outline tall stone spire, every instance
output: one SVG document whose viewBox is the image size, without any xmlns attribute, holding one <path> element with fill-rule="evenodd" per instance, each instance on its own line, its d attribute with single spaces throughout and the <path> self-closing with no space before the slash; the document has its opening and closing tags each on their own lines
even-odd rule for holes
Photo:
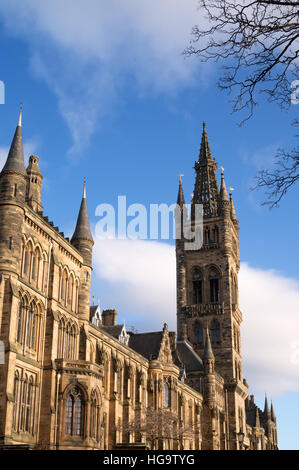
<svg viewBox="0 0 299 470">
<path fill-rule="evenodd" d="M 218 203 L 219 191 L 217 179 L 216 177 L 217 163 L 212 157 L 207 135 L 205 123 L 203 123 L 203 130 L 200 151 L 198 161 L 195 163 L 196 177 L 192 206 L 195 204 L 203 204 L 203 216 L 210 216 L 217 215 L 218 211 Z"/>
<path fill-rule="evenodd" d="M 19 173 L 26 176 L 26 172 L 25 168 L 24 159 L 23 145 L 22 136 L 22 106 L 21 104 L 17 126 L 15 132 L 11 145 L 6 162 L 1 172 L 14 172 Z"/>
<path fill-rule="evenodd" d="M 86 240 L 94 242 L 93 241 L 93 240 L 90 228 L 88 213 L 86 198 L 86 184 L 84 180 L 84 182 L 83 195 L 79 212 L 76 227 L 71 241 L 73 245 L 76 240 Z"/>
</svg>

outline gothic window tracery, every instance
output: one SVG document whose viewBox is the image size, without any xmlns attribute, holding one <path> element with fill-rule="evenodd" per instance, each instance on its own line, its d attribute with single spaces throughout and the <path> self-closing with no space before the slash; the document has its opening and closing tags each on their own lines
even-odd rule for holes
<svg viewBox="0 0 299 470">
<path fill-rule="evenodd" d="M 73 387 L 69 393 L 66 400 L 65 415 L 65 434 L 73 436 L 83 436 L 84 406 L 84 402 L 82 393 L 79 387 Z"/>
<path fill-rule="evenodd" d="M 170 406 L 170 392 L 168 383 L 165 382 L 164 384 L 163 391 L 163 400 L 164 408 L 169 408 Z"/>
<path fill-rule="evenodd" d="M 90 416 L 90 437 L 96 440 L 99 440 L 100 415 L 100 401 L 97 392 L 94 390 L 91 395 Z"/>
<path fill-rule="evenodd" d="M 62 358 L 70 360 L 75 360 L 77 355 L 77 337 L 78 335 L 76 330 L 76 326 L 70 322 L 66 322 L 64 318 L 61 317 L 58 328 L 58 334 L 57 357 Z"/>
<path fill-rule="evenodd" d="M 36 393 L 36 387 L 34 379 L 32 375 L 29 376 L 25 374 L 24 378 L 20 377 L 20 372 L 16 370 L 14 381 L 14 398 L 13 421 L 13 427 L 14 431 L 18 432 L 22 431 L 27 433 L 34 434 L 35 432 L 35 406 L 34 408 Z"/>
</svg>

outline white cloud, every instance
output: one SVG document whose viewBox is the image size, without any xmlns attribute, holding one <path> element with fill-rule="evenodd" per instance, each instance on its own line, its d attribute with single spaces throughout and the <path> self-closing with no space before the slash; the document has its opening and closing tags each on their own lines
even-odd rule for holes
<svg viewBox="0 0 299 470">
<path fill-rule="evenodd" d="M 181 87 L 206 80 L 210 72 L 210 66 L 206 64 L 198 69 L 199 61 L 184 60 L 182 52 L 190 40 L 191 28 L 196 21 L 204 21 L 197 9 L 198 0 L 112 0 L 108 2 L 104 0 L 63 0 L 45 0 L 41 3 L 35 0 L 11 1 L 0 5 L 0 10 L 6 26 L 11 33 L 20 35 L 28 41 L 32 52 L 31 59 L 31 68 L 34 73 L 46 81 L 58 98 L 60 109 L 71 131 L 73 139 L 73 149 L 81 149 L 87 142 L 94 129 L 97 119 L 111 112 L 121 89 L 125 83 L 141 94 L 154 91 L 174 93 Z"/>
<path fill-rule="evenodd" d="M 262 393 L 266 390 L 274 394 L 299 390 L 299 314 L 298 310 L 299 300 L 299 282 L 285 277 L 274 271 L 254 268 L 242 262 L 239 280 L 240 304 L 243 315 L 242 338 L 244 373 L 249 383 L 251 390 Z M 164 322 L 168 322 L 170 329 L 176 329 L 175 256 L 174 246 L 155 241 L 129 240 L 96 240 L 94 254 L 95 273 L 96 277 L 95 288 L 99 294 L 101 302 L 112 307 L 117 306 L 122 320 L 126 319 L 127 324 L 133 324 L 141 329 L 152 330 L 161 330 Z"/>
</svg>

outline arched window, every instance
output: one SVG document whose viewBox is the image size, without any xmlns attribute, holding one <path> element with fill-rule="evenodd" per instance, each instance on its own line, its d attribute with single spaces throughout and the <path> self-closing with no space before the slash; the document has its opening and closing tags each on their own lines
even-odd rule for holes
<svg viewBox="0 0 299 470">
<path fill-rule="evenodd" d="M 81 391 L 78 387 L 74 387 L 68 395 L 66 402 L 65 419 L 65 433 L 69 435 L 78 436 L 83 436 L 83 429 L 84 407 L 84 403 Z"/>
<path fill-rule="evenodd" d="M 25 423 L 25 430 L 26 432 L 30 432 L 31 430 L 31 422 L 32 412 L 33 392 L 33 382 L 32 377 L 30 377 L 27 390 L 26 404 Z"/>
<path fill-rule="evenodd" d="M 219 273 L 214 269 L 212 269 L 210 273 L 209 279 L 210 289 L 210 301 L 213 302 L 219 302 Z"/>
<path fill-rule="evenodd" d="M 71 311 L 72 310 L 73 312 L 73 303 L 74 285 L 74 278 L 72 274 L 71 273 L 69 281 L 68 298 L 68 305 Z"/>
<path fill-rule="evenodd" d="M 68 291 L 68 278 L 67 271 L 64 269 L 65 270 L 61 271 L 60 278 L 60 287 L 59 298 L 60 302 L 66 305 L 67 305 Z"/>
<path fill-rule="evenodd" d="M 217 225 L 215 225 L 213 229 L 213 237 L 214 243 L 218 243 L 219 241 L 219 230 Z"/>
<path fill-rule="evenodd" d="M 19 397 L 20 387 L 20 383 L 19 372 L 17 371 L 15 372 L 14 385 L 14 399 L 13 418 L 13 429 L 18 432 L 19 416 L 19 403 L 20 399 Z"/>
<path fill-rule="evenodd" d="M 18 313 L 17 326 L 17 332 L 16 341 L 21 344 L 22 344 L 22 327 L 24 320 L 26 309 L 24 299 L 21 299 L 19 305 Z"/>
<path fill-rule="evenodd" d="M 210 230 L 207 226 L 205 229 L 205 244 L 210 244 L 211 242 Z"/>
<path fill-rule="evenodd" d="M 169 387 L 167 383 L 165 383 L 164 386 L 163 393 L 163 397 L 164 407 L 166 408 L 170 407 L 170 398 Z"/>
<path fill-rule="evenodd" d="M 22 272 L 24 277 L 29 277 L 29 276 L 31 273 L 31 261 L 33 248 L 31 242 L 28 243 L 28 244 L 24 246 L 23 257 L 23 265 Z"/>
<path fill-rule="evenodd" d="M 202 343 L 203 341 L 203 329 L 201 324 L 197 322 L 196 324 L 195 322 L 194 333 L 194 342 L 197 343 Z"/>
<path fill-rule="evenodd" d="M 71 345 L 71 325 L 68 323 L 67 323 L 65 331 L 65 344 L 64 353 L 63 357 L 66 359 L 70 359 Z"/>
<path fill-rule="evenodd" d="M 99 434 L 98 431 L 100 424 L 100 405 L 98 397 L 96 392 L 94 390 L 91 396 L 90 415 L 90 437 L 96 440 L 100 439 L 99 438 Z"/>
<path fill-rule="evenodd" d="M 63 357 L 64 347 L 64 339 L 65 323 L 63 318 L 61 318 L 59 322 L 58 331 L 58 337 L 57 352 L 57 356 L 58 358 L 62 358 Z"/>
<path fill-rule="evenodd" d="M 220 328 L 219 323 L 215 318 L 212 322 L 211 327 L 211 341 L 214 343 L 220 342 Z"/>
<path fill-rule="evenodd" d="M 37 320 L 37 308 L 35 302 L 31 302 L 30 306 L 27 313 L 26 334 L 26 346 L 27 346 L 32 349 L 35 349 L 35 345 Z"/>
<path fill-rule="evenodd" d="M 77 313 L 78 313 L 78 305 L 79 283 L 80 282 L 76 281 L 75 286 L 75 290 L 74 307 L 74 312 Z"/>
<path fill-rule="evenodd" d="M 20 427 L 21 430 L 25 431 L 26 412 L 27 398 L 28 382 L 28 378 L 26 374 L 23 384 L 23 387 L 21 397 L 21 402 L 20 404 L 21 408 Z"/>
<path fill-rule="evenodd" d="M 63 338 L 62 357 L 70 360 L 75 359 L 76 353 L 76 333 L 75 326 L 70 324 L 68 322 L 65 328 L 61 325 L 59 330 L 60 336 L 63 334 Z"/>
<path fill-rule="evenodd" d="M 192 281 L 193 289 L 193 304 L 201 304 L 203 300 L 202 295 L 203 289 L 203 285 L 202 276 L 200 271 L 198 268 L 194 268 L 193 273 Z"/>
</svg>

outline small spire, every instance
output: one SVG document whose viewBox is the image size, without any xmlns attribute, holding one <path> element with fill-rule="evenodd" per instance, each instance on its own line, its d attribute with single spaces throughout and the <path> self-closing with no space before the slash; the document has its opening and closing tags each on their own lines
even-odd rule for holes
<svg viewBox="0 0 299 470">
<path fill-rule="evenodd" d="M 265 399 L 264 412 L 267 417 L 270 416 L 270 413 L 268 405 L 267 395 L 265 393 Z"/>
<path fill-rule="evenodd" d="M 181 177 L 185 175 L 180 174 L 179 176 L 180 178 L 179 183 L 179 187 L 177 201 L 177 203 L 181 208 L 185 203 L 183 191 L 182 182 Z"/>
<path fill-rule="evenodd" d="M 212 160 L 212 157 L 210 148 L 207 134 L 206 129 L 206 124 L 207 123 L 203 122 L 203 127 L 201 143 L 200 151 L 199 156 L 199 161 L 203 161 Z"/>
<path fill-rule="evenodd" d="M 86 199 L 86 177 L 84 177 L 84 181 L 83 192 L 83 197 L 82 195 L 83 199 Z"/>
<path fill-rule="evenodd" d="M 228 198 L 226 186 L 224 178 L 224 169 L 225 168 L 221 167 L 221 179 L 220 196 L 220 200 L 224 201 L 228 201 Z"/>
<path fill-rule="evenodd" d="M 272 400 L 271 401 L 271 419 L 274 423 L 276 420 L 276 416 L 274 410 L 274 408 Z"/>
<path fill-rule="evenodd" d="M 19 116 L 17 125 L 13 139 L 10 148 L 6 162 L 1 172 L 10 171 L 20 173 L 25 176 L 27 175 L 25 168 L 24 160 L 24 156 L 22 136 L 21 119 L 22 121 L 22 104 L 20 108 Z"/>
<path fill-rule="evenodd" d="M 90 228 L 88 213 L 86 198 L 86 182 L 84 181 L 83 195 L 79 212 L 76 227 L 71 241 L 73 244 L 73 241 L 77 240 L 81 240 L 83 239 L 93 241 L 93 240 Z"/>
<path fill-rule="evenodd" d="M 203 359 L 215 359 L 212 349 L 209 333 L 209 331 L 207 327 L 206 333 L 206 337 L 204 350 L 203 355 Z"/>
<path fill-rule="evenodd" d="M 20 104 L 20 108 L 18 122 L 18 126 L 20 126 L 21 128 L 22 124 L 22 101 Z"/>
<path fill-rule="evenodd" d="M 230 188 L 230 194 L 229 192 L 230 202 L 231 218 L 234 222 L 235 220 L 236 222 L 237 218 L 234 205 L 232 197 L 232 194 L 233 188 Z"/>
</svg>

